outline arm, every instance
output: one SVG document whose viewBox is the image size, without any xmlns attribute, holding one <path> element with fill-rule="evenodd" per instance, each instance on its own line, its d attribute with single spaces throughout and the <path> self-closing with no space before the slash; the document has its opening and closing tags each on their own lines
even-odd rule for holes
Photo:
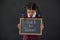
<svg viewBox="0 0 60 40">
<path fill-rule="evenodd" d="M 17 26 L 19 32 L 20 32 L 20 30 L 21 24 L 19 22 Z M 21 34 L 19 34 L 19 35 L 20 35 Z"/>
<path fill-rule="evenodd" d="M 19 19 L 17 26 L 19 33 L 20 31 L 21 23 L 19 22 L 21 22 L 20 18 L 24 18 L 24 14 L 22 14 L 22 15 Z"/>
<path fill-rule="evenodd" d="M 44 27 L 43 21 L 41 19 L 41 26 L 40 24 L 41 33 L 43 31 Z"/>
</svg>

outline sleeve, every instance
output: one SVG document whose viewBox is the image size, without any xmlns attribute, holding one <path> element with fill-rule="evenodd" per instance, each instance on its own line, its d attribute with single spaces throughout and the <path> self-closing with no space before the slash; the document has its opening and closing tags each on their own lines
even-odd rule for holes
<svg viewBox="0 0 60 40">
<path fill-rule="evenodd" d="M 24 14 L 19 14 L 18 17 L 17 21 L 18 21 L 19 24 L 20 22 L 20 18 L 23 18 L 24 16 Z"/>
<path fill-rule="evenodd" d="M 17 23 L 20 23 L 20 16 L 17 20 Z"/>
<path fill-rule="evenodd" d="M 42 22 L 44 25 L 44 19 L 42 15 L 38 14 L 38 17 L 41 18 L 42 18 Z"/>
<path fill-rule="evenodd" d="M 38 14 L 38 18 L 44 18 L 39 14 Z"/>
<path fill-rule="evenodd" d="M 43 18 L 41 11 L 38 9 L 37 12 L 38 13 L 38 17 Z"/>
</svg>

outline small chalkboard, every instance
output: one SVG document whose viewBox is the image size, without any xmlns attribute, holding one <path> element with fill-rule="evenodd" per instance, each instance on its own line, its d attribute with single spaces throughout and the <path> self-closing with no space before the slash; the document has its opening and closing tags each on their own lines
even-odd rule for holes
<svg viewBox="0 0 60 40">
<path fill-rule="evenodd" d="M 42 31 L 40 30 L 40 26 L 42 23 L 42 18 L 20 18 L 20 23 L 21 25 L 19 34 L 22 35 L 42 35 Z"/>
</svg>

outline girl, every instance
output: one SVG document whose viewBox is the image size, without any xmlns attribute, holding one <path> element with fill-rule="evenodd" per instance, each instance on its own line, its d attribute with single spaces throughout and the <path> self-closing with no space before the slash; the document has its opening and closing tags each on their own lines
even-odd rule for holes
<svg viewBox="0 0 60 40">
<path fill-rule="evenodd" d="M 37 12 L 39 8 L 38 7 L 34 2 L 30 2 L 26 4 L 24 8 L 26 9 L 26 10 L 23 16 L 25 18 L 34 18 L 32 17 L 37 18 L 42 18 L 41 15 L 40 16 Z M 24 35 L 23 38 L 23 40 L 40 40 L 40 35 Z M 41 29 L 42 31 L 44 27 L 42 23 L 41 25 Z M 20 22 L 18 25 L 18 29 L 20 29 Z"/>
</svg>

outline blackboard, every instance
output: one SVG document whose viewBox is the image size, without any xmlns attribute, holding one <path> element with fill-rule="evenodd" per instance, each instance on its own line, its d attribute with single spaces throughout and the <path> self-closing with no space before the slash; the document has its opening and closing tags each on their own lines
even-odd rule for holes
<svg viewBox="0 0 60 40">
<path fill-rule="evenodd" d="M 41 35 L 40 26 L 42 22 L 42 18 L 20 18 L 20 23 L 21 25 L 20 30 L 20 34 L 23 35 Z"/>
</svg>

